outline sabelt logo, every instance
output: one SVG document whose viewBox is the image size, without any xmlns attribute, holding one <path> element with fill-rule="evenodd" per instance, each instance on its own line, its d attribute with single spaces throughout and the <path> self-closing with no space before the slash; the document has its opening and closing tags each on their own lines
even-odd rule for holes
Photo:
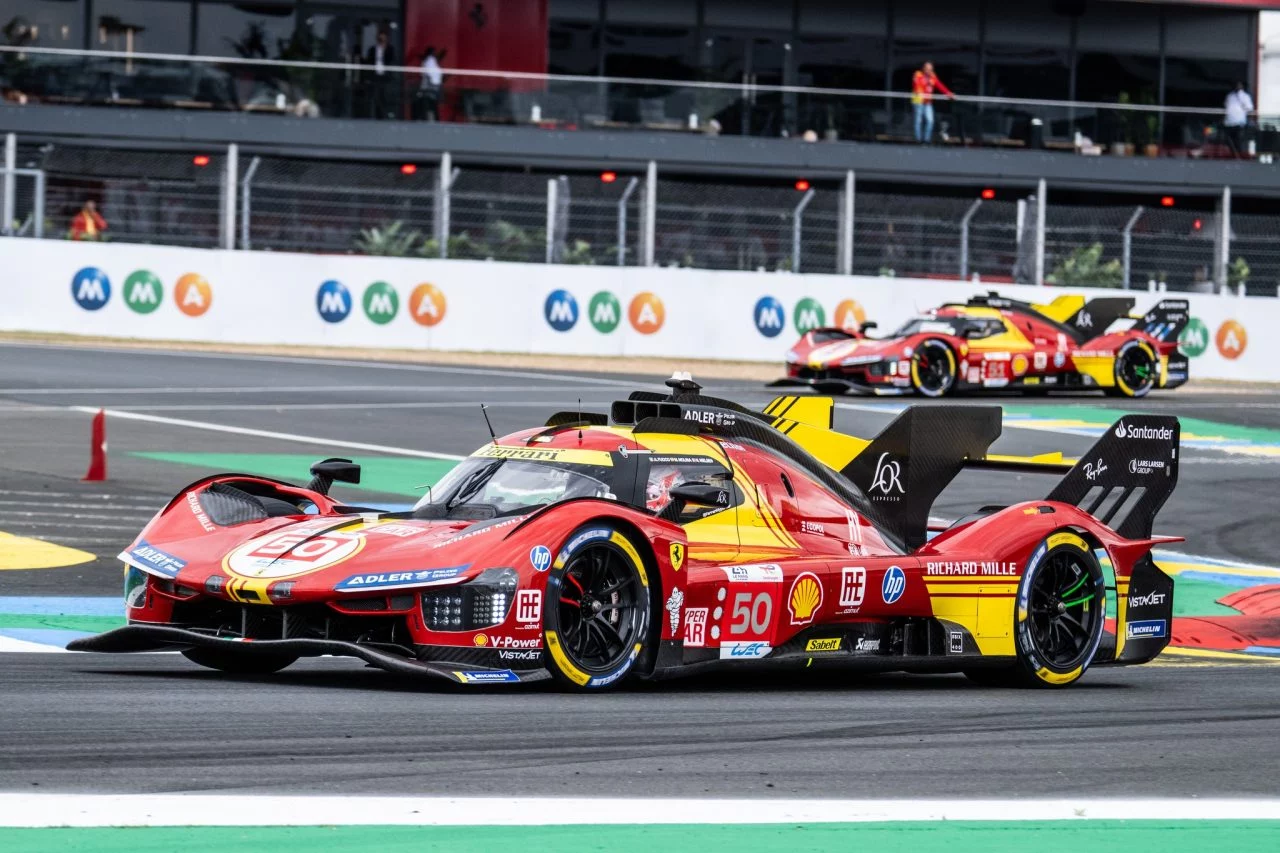
<svg viewBox="0 0 1280 853">
<path fill-rule="evenodd" d="M 1117 425 L 1115 431 L 1116 437 L 1121 438 L 1144 440 L 1171 441 L 1173 437 L 1173 429 L 1166 427 L 1136 426 L 1120 421 Z"/>
<path fill-rule="evenodd" d="M 805 652 L 829 652 L 840 651 L 842 644 L 842 638 L 817 639 L 811 639 L 805 644 Z"/>
</svg>

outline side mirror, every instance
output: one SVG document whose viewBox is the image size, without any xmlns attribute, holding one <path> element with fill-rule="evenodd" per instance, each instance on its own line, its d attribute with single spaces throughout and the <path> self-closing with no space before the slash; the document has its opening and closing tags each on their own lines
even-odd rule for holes
<svg viewBox="0 0 1280 853">
<path fill-rule="evenodd" d="M 344 458 L 329 458 L 313 464 L 310 468 L 310 472 L 313 476 L 307 488 L 320 494 L 327 495 L 334 481 L 354 484 L 359 484 L 361 477 L 361 469 L 360 465 Z"/>
<path fill-rule="evenodd" d="M 878 328 L 878 323 L 874 321 L 866 321 L 859 326 L 859 331 L 864 335 L 870 331 Z"/>
<path fill-rule="evenodd" d="M 728 507 L 731 503 L 729 486 L 691 482 L 685 482 L 677 485 L 670 489 L 669 495 L 672 502 L 679 501 L 686 505 L 690 505 L 710 507 Z"/>
</svg>

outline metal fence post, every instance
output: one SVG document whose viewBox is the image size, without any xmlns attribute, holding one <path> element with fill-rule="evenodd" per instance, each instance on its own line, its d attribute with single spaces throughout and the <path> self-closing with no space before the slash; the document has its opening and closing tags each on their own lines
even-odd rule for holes
<svg viewBox="0 0 1280 853">
<path fill-rule="evenodd" d="M 1124 228 L 1122 234 L 1122 273 L 1124 290 L 1131 289 L 1132 231 L 1146 209 L 1142 206 L 1137 206 Z"/>
<path fill-rule="evenodd" d="M 969 273 L 969 247 L 970 243 L 969 236 L 969 231 L 971 220 L 981 206 L 983 200 L 980 198 L 975 200 L 967 210 L 961 220 L 960 249 L 960 263 L 959 276 L 962 281 L 968 279 Z"/>
<path fill-rule="evenodd" d="M 642 249 L 643 266 L 653 266 L 655 262 L 656 208 L 657 186 L 657 161 L 649 161 L 646 173 L 646 183 L 644 201 L 644 223 Z"/>
<path fill-rule="evenodd" d="M 16 197 L 16 134 L 11 132 L 5 135 L 4 154 L 3 188 L 2 221 L 0 221 L 0 233 L 7 235 L 12 234 L 14 225 Z"/>
<path fill-rule="evenodd" d="M 627 205 L 632 194 L 638 186 L 639 182 L 638 177 L 632 176 L 629 181 L 618 203 L 617 210 L 617 266 L 626 266 L 626 237 Z"/>
<path fill-rule="evenodd" d="M 36 238 L 44 238 L 45 217 L 46 173 L 42 169 L 35 172 L 35 195 L 33 201 L 33 210 L 34 222 L 33 233 Z"/>
<path fill-rule="evenodd" d="M 448 259 L 448 242 L 450 227 L 450 201 L 451 187 L 456 176 L 456 172 L 452 166 L 451 154 L 444 151 L 441 155 L 438 176 L 438 184 L 434 208 L 435 212 L 435 227 L 439 258 Z"/>
<path fill-rule="evenodd" d="M 1044 286 L 1045 264 L 1046 213 L 1047 203 L 1047 185 L 1045 179 L 1039 179 L 1037 193 L 1037 209 L 1034 283 L 1038 286 Z"/>
<path fill-rule="evenodd" d="M 556 179 L 549 179 L 547 183 L 547 201 L 545 235 L 545 263 L 549 264 L 553 262 L 554 249 L 558 183 Z"/>
<path fill-rule="evenodd" d="M 1231 215 L 1231 188 L 1224 185 L 1221 198 L 1219 223 L 1220 229 L 1218 237 L 1217 268 L 1215 272 L 1215 278 L 1220 292 L 1225 292 L 1229 289 L 1230 251 L 1231 229 L 1230 223 Z"/>
<path fill-rule="evenodd" d="M 854 170 L 846 171 L 844 187 L 841 199 L 838 245 L 840 250 L 839 267 L 839 273 L 850 276 L 853 272 L 853 261 L 856 178 Z"/>
<path fill-rule="evenodd" d="M 792 255 L 791 271 L 798 274 L 801 270 L 802 219 L 804 210 L 812 200 L 816 191 L 812 188 L 807 190 L 793 212 Z"/>
<path fill-rule="evenodd" d="M 241 215 L 240 219 L 241 237 L 240 246 L 242 250 L 251 250 L 251 236 L 250 232 L 251 212 L 251 184 L 261 161 L 261 157 L 255 156 L 252 160 L 242 180 L 241 193 Z"/>
<path fill-rule="evenodd" d="M 232 143 L 227 146 L 226 163 L 222 183 L 223 194 L 222 205 L 222 235 L 221 244 L 224 249 L 234 249 L 236 236 L 236 220 L 237 206 L 236 199 L 239 182 L 238 177 L 238 144 Z"/>
</svg>

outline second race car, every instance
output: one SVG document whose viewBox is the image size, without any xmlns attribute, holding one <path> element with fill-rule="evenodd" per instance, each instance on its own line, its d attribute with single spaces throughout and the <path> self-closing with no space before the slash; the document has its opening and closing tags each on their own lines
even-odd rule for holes
<svg viewBox="0 0 1280 853">
<path fill-rule="evenodd" d="M 1046 306 L 1006 299 L 993 292 L 961 304 L 947 304 L 912 320 L 886 338 L 876 339 L 865 336 L 870 324 L 855 332 L 839 328 L 818 328 L 805 333 L 787 355 L 787 375 L 773 386 L 809 386 L 822 393 L 911 394 L 937 398 L 958 390 L 1011 389 L 1033 392 L 1063 389 L 1098 389 L 1115 396 L 1142 397 L 1155 388 L 1173 389 L 1187 382 L 1189 359 L 1178 348 L 1178 338 L 1190 318 L 1187 300 L 1164 299 L 1142 317 L 1132 317 L 1133 297 L 1100 297 L 1088 301 L 1077 295 L 1062 295 Z M 1118 322 L 1129 327 L 1109 331 Z"/>
</svg>

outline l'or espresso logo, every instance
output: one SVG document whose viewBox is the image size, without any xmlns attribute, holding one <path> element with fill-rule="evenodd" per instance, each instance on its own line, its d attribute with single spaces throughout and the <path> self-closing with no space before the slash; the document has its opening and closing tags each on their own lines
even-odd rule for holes
<svg viewBox="0 0 1280 853">
<path fill-rule="evenodd" d="M 878 459 L 874 474 L 867 491 L 872 500 L 888 502 L 900 502 L 905 491 L 901 478 L 902 467 L 900 462 L 893 459 L 888 452 L 883 452 Z"/>
</svg>

